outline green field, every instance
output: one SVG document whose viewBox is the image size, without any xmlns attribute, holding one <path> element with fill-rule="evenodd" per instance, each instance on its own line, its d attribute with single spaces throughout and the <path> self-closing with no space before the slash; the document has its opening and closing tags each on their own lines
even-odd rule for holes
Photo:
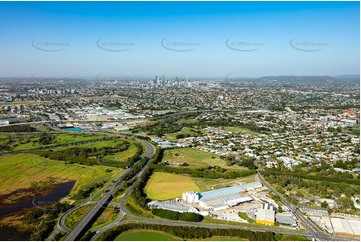
<svg viewBox="0 0 361 242">
<path fill-rule="evenodd" d="M 104 180 L 121 173 L 121 169 L 114 169 L 110 172 L 106 172 L 107 167 L 95 166 L 90 167 L 74 164 L 66 164 L 63 162 L 55 161 L 40 157 L 33 154 L 15 154 L 17 155 L 0 156 L 0 194 L 5 194 L 10 193 L 22 188 L 29 188 L 33 187 L 37 184 L 45 183 L 52 179 L 54 184 L 69 181 L 76 181 L 74 186 L 70 193 L 70 196 L 76 194 L 82 186 L 86 186 L 91 183 Z"/>
<path fill-rule="evenodd" d="M 127 140 L 130 144 L 129 148 L 126 150 L 122 152 L 119 152 L 113 155 L 110 155 L 103 157 L 103 159 L 108 160 L 114 160 L 122 162 L 122 161 L 126 161 L 127 159 L 132 157 L 137 153 L 138 149 L 135 144 L 136 142 L 131 140 Z"/>
<path fill-rule="evenodd" d="M 125 232 L 124 232 L 119 235 L 115 238 L 115 241 L 168 241 L 185 240 L 183 239 L 178 237 L 161 231 L 145 230 L 130 230 Z M 244 239 L 232 237 L 212 236 L 214 237 L 207 238 L 200 241 L 244 241 Z M 200 240 L 199 238 L 198 241 Z"/>
<path fill-rule="evenodd" d="M 165 134 L 164 137 L 166 140 L 170 140 L 174 141 L 177 140 L 176 137 L 178 134 L 182 134 L 187 135 L 190 137 L 196 137 L 202 135 L 195 132 L 193 131 L 198 131 L 197 129 L 193 128 L 186 127 L 179 131 L 174 133 Z"/>
<path fill-rule="evenodd" d="M 138 151 L 138 147 L 135 145 L 139 143 L 133 140 L 119 139 L 115 140 L 103 141 L 97 142 L 78 145 L 75 147 L 82 148 L 95 148 L 110 147 L 114 147 L 121 144 L 125 142 L 129 142 L 129 148 L 123 151 L 112 154 L 106 155 L 101 158 L 105 163 L 110 161 L 113 162 L 115 161 L 121 163 L 121 162 L 125 162 L 130 158 L 134 157 L 135 155 Z M 53 150 L 56 151 L 66 150 L 70 147 L 60 147 Z"/>
<path fill-rule="evenodd" d="M 233 126 L 223 126 L 225 127 L 221 126 L 223 127 L 219 127 L 217 128 L 223 130 L 236 133 L 240 132 L 244 134 L 247 134 L 252 136 L 256 136 L 260 134 L 260 133 L 252 131 L 246 128 L 239 127 Z"/>
<path fill-rule="evenodd" d="M 120 144 L 125 141 L 123 140 L 109 140 L 105 141 L 102 141 L 83 144 L 76 145 L 76 147 L 83 148 L 101 148 L 106 146 L 107 147 L 114 147 L 118 144 Z M 54 149 L 55 150 L 69 149 L 67 148 L 69 147 L 63 147 Z"/>
<path fill-rule="evenodd" d="M 41 135 L 24 135 L 20 136 L 8 135 L 9 136 L 2 135 L 5 137 L 1 137 L 0 144 L 5 144 L 10 139 L 14 141 L 10 143 L 10 147 L 15 151 L 20 150 L 32 149 L 40 147 L 56 145 L 71 143 L 76 142 L 85 141 L 103 138 L 106 136 L 102 135 L 88 135 L 68 134 L 50 134 L 55 136 L 55 139 L 48 145 L 42 145 L 38 143 L 40 136 Z"/>
<path fill-rule="evenodd" d="M 166 233 L 160 231 L 142 230 L 131 230 L 122 233 L 116 237 L 115 241 L 169 241 L 180 240 L 180 239 L 176 237 Z"/>
<path fill-rule="evenodd" d="M 182 148 L 178 149 L 166 150 L 164 153 L 163 162 L 167 162 L 172 166 L 178 167 L 180 164 L 184 163 L 184 162 L 189 164 L 188 168 L 196 168 L 208 166 L 223 166 L 225 165 L 225 161 L 224 161 L 217 155 L 207 152 L 203 151 L 193 148 Z"/>
<path fill-rule="evenodd" d="M 193 181 L 191 177 L 184 175 L 170 174 L 172 173 L 155 172 L 150 178 L 145 188 L 145 191 L 149 198 L 153 200 L 163 200 L 172 199 L 177 197 L 181 197 L 184 192 L 191 190 L 200 191 L 198 187 Z"/>
</svg>

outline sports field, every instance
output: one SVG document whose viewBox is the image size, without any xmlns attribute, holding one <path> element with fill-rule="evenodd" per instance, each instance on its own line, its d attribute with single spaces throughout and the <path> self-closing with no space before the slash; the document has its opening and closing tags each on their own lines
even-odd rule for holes
<svg viewBox="0 0 361 242">
<path fill-rule="evenodd" d="M 203 151 L 193 148 L 179 148 L 181 149 L 166 150 L 164 153 L 163 162 L 168 162 L 170 165 L 178 167 L 180 164 L 185 163 L 189 164 L 188 168 L 195 168 L 209 166 L 223 166 L 225 163 L 219 156 L 208 152 Z"/>
<path fill-rule="evenodd" d="M 153 200 L 165 200 L 172 199 L 177 197 L 181 197 L 184 192 L 191 190 L 196 191 L 201 191 L 198 187 L 193 181 L 191 177 L 185 175 L 181 175 L 161 172 L 155 172 L 150 178 L 145 188 L 145 191 L 149 198 Z"/>
<path fill-rule="evenodd" d="M 180 239 L 176 237 L 166 233 L 160 231 L 142 230 L 131 230 L 122 233 L 116 237 L 115 241 L 171 241 L 180 240 Z"/>
</svg>

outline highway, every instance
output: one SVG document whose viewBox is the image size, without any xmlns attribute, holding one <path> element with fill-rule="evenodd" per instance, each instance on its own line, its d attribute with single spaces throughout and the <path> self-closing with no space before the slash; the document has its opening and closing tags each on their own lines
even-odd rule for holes
<svg viewBox="0 0 361 242">
<path fill-rule="evenodd" d="M 180 225 L 185 226 L 201 227 L 210 228 L 231 228 L 249 230 L 253 231 L 270 232 L 280 233 L 288 235 L 303 235 L 310 239 L 314 238 L 314 235 L 307 231 L 303 231 L 278 228 L 258 227 L 250 225 L 249 226 L 241 225 L 234 225 L 222 224 L 198 222 L 175 221 L 156 218 L 141 217 L 128 211 L 125 206 L 125 202 L 131 193 L 134 186 L 131 186 L 126 192 L 122 199 L 120 203 L 120 207 L 123 213 L 129 215 L 137 220 L 125 221 L 126 222 L 117 221 L 110 224 L 105 228 L 100 228 L 94 232 L 97 233 L 92 237 L 92 241 L 96 240 L 100 234 L 109 229 L 117 226 L 122 224 L 135 223 L 141 222 L 142 223 L 163 225 L 180 226 Z"/>
<path fill-rule="evenodd" d="M 100 234 L 109 229 L 122 224 L 139 222 L 153 224 L 179 226 L 179 225 L 212 228 L 231 228 L 244 229 L 254 231 L 265 231 L 285 234 L 290 235 L 303 235 L 311 240 L 313 238 L 324 241 L 341 240 L 346 241 L 351 240 L 350 237 L 341 235 L 333 235 L 333 236 L 326 234 L 322 231 L 302 214 L 297 208 L 298 207 L 289 203 L 271 186 L 265 181 L 259 173 L 257 173 L 257 177 L 260 182 L 279 197 L 282 203 L 284 203 L 290 210 L 294 212 L 298 219 L 304 224 L 308 231 L 288 230 L 283 229 L 240 225 L 217 224 L 209 223 L 198 223 L 179 221 L 174 221 L 156 218 L 151 218 L 143 217 L 130 213 L 125 207 L 125 201 L 132 192 L 133 186 L 129 187 L 125 193 L 121 201 L 118 205 L 121 210 L 116 220 L 106 226 L 93 231 L 95 234 L 91 240 L 95 240 Z M 80 235 L 98 212 L 107 205 L 113 195 L 119 188 L 118 183 L 126 176 L 130 169 L 128 169 L 116 177 L 112 182 L 108 184 L 77 206 L 65 212 L 60 218 L 57 226 L 53 233 L 49 236 L 48 240 L 52 240 L 56 234 L 62 230 L 68 233 L 68 234 L 64 240 L 71 241 L 77 240 Z M 89 202 L 105 190 L 107 191 L 94 205 L 76 226 L 73 230 L 71 230 L 65 226 L 65 219 L 68 214 L 82 206 L 84 206 L 93 203 Z M 155 147 L 148 142 L 140 139 L 135 139 L 142 143 L 146 148 L 142 156 L 149 159 L 155 155 Z M 137 220 L 126 221 L 122 222 L 122 220 L 125 214 L 127 214 Z M 135 177 L 139 177 L 148 166 L 148 162 L 140 171 L 139 170 Z"/>
<path fill-rule="evenodd" d="M 118 182 L 128 173 L 130 169 L 128 169 L 123 173 L 116 179 L 114 181 L 110 186 L 106 192 L 95 204 L 85 215 L 75 227 L 69 233 L 64 240 L 69 241 L 73 241 L 80 238 L 78 238 L 81 234 L 85 228 L 91 221 L 100 210 L 106 206 L 112 196 L 119 188 L 119 186 L 117 186 Z M 136 140 L 140 142 L 146 146 L 146 149 L 142 156 L 142 157 L 151 158 L 155 153 L 155 147 L 151 144 L 149 142 L 142 140 L 138 139 Z M 138 173 L 139 174 L 144 171 L 144 168 Z M 62 224 L 63 226 L 63 224 L 62 220 L 60 220 Z"/>
</svg>

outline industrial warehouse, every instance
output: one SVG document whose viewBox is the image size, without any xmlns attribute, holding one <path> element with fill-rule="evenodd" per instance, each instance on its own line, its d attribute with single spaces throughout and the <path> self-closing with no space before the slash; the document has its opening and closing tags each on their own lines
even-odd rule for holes
<svg viewBox="0 0 361 242">
<path fill-rule="evenodd" d="M 181 197 L 165 201 L 153 201 L 148 203 L 148 207 L 152 209 L 156 208 L 173 211 L 181 213 L 187 212 L 196 213 L 205 216 L 210 216 L 216 219 L 238 222 L 249 223 L 249 221 L 240 217 L 238 213 L 244 213 L 256 223 L 260 224 L 273 226 L 277 224 L 280 226 L 291 228 L 299 228 L 299 224 L 297 221 L 295 216 L 290 212 L 279 213 L 277 203 L 272 199 L 267 197 L 268 189 L 259 182 L 255 182 L 247 183 L 224 188 L 211 190 L 202 192 L 188 191 L 183 193 Z"/>
<path fill-rule="evenodd" d="M 247 191 L 262 187 L 262 183 L 258 182 L 251 183 L 235 186 L 215 190 L 205 191 L 207 192 L 198 193 L 191 191 L 184 193 L 182 197 L 183 202 L 190 204 L 198 203 L 200 208 L 205 210 L 212 211 L 216 211 L 223 210 L 227 208 L 232 207 L 245 202 L 249 202 L 253 200 L 253 198 L 249 196 L 243 195 L 242 193 Z"/>
<path fill-rule="evenodd" d="M 238 205 L 242 203 L 249 202 L 255 200 L 251 197 L 246 195 L 247 191 L 253 190 L 260 187 L 261 189 L 262 185 L 259 181 L 250 183 L 219 189 L 212 190 L 199 193 L 198 192 L 190 191 L 183 193 L 182 198 L 177 198 L 176 200 L 179 204 L 177 205 L 173 204 L 172 205 L 170 201 L 164 202 L 153 201 L 149 203 L 148 202 L 148 206 L 154 208 L 158 208 L 181 212 L 189 211 L 189 205 L 193 205 L 192 206 L 190 210 L 194 212 L 199 210 L 193 207 L 193 206 L 197 205 L 200 210 L 207 211 L 217 211 L 222 210 Z"/>
</svg>

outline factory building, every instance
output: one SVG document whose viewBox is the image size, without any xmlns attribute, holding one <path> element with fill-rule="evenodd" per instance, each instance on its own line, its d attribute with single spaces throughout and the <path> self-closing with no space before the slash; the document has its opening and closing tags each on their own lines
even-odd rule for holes
<svg viewBox="0 0 361 242">
<path fill-rule="evenodd" d="M 276 216 L 276 220 L 279 224 L 280 225 L 288 226 L 293 227 L 297 227 L 298 225 L 297 221 L 294 219 L 294 215 L 292 213 L 288 212 L 289 213 L 277 213 Z"/>
<path fill-rule="evenodd" d="M 183 193 L 182 197 L 183 201 L 184 201 L 190 204 L 197 203 L 199 200 L 199 194 L 196 192 L 192 191 L 188 191 L 188 192 Z"/>
<path fill-rule="evenodd" d="M 252 183 L 244 184 L 225 188 L 198 193 L 191 191 L 185 192 L 182 197 L 183 201 L 190 204 L 198 203 L 199 207 L 205 210 L 213 211 L 217 211 L 221 210 L 238 205 L 245 202 L 250 202 L 254 198 L 241 194 L 247 191 L 262 187 L 262 184 L 259 182 L 254 182 Z"/>
<path fill-rule="evenodd" d="M 260 209 L 257 209 L 256 218 L 256 223 L 267 225 L 274 225 L 275 221 L 275 211 L 274 211 L 272 206 L 268 207 L 268 205 L 266 202 L 264 208 Z"/>
<path fill-rule="evenodd" d="M 335 232 L 339 234 L 351 235 L 360 236 L 360 221 L 358 220 L 349 220 L 341 218 L 331 218 L 332 225 L 334 229 Z"/>
<path fill-rule="evenodd" d="M 146 204 L 151 208 L 156 208 L 168 210 L 182 213 L 185 212 L 189 212 L 196 213 L 200 212 L 196 209 L 197 208 L 180 205 L 175 204 L 171 203 L 155 201 L 153 201 Z"/>
</svg>

